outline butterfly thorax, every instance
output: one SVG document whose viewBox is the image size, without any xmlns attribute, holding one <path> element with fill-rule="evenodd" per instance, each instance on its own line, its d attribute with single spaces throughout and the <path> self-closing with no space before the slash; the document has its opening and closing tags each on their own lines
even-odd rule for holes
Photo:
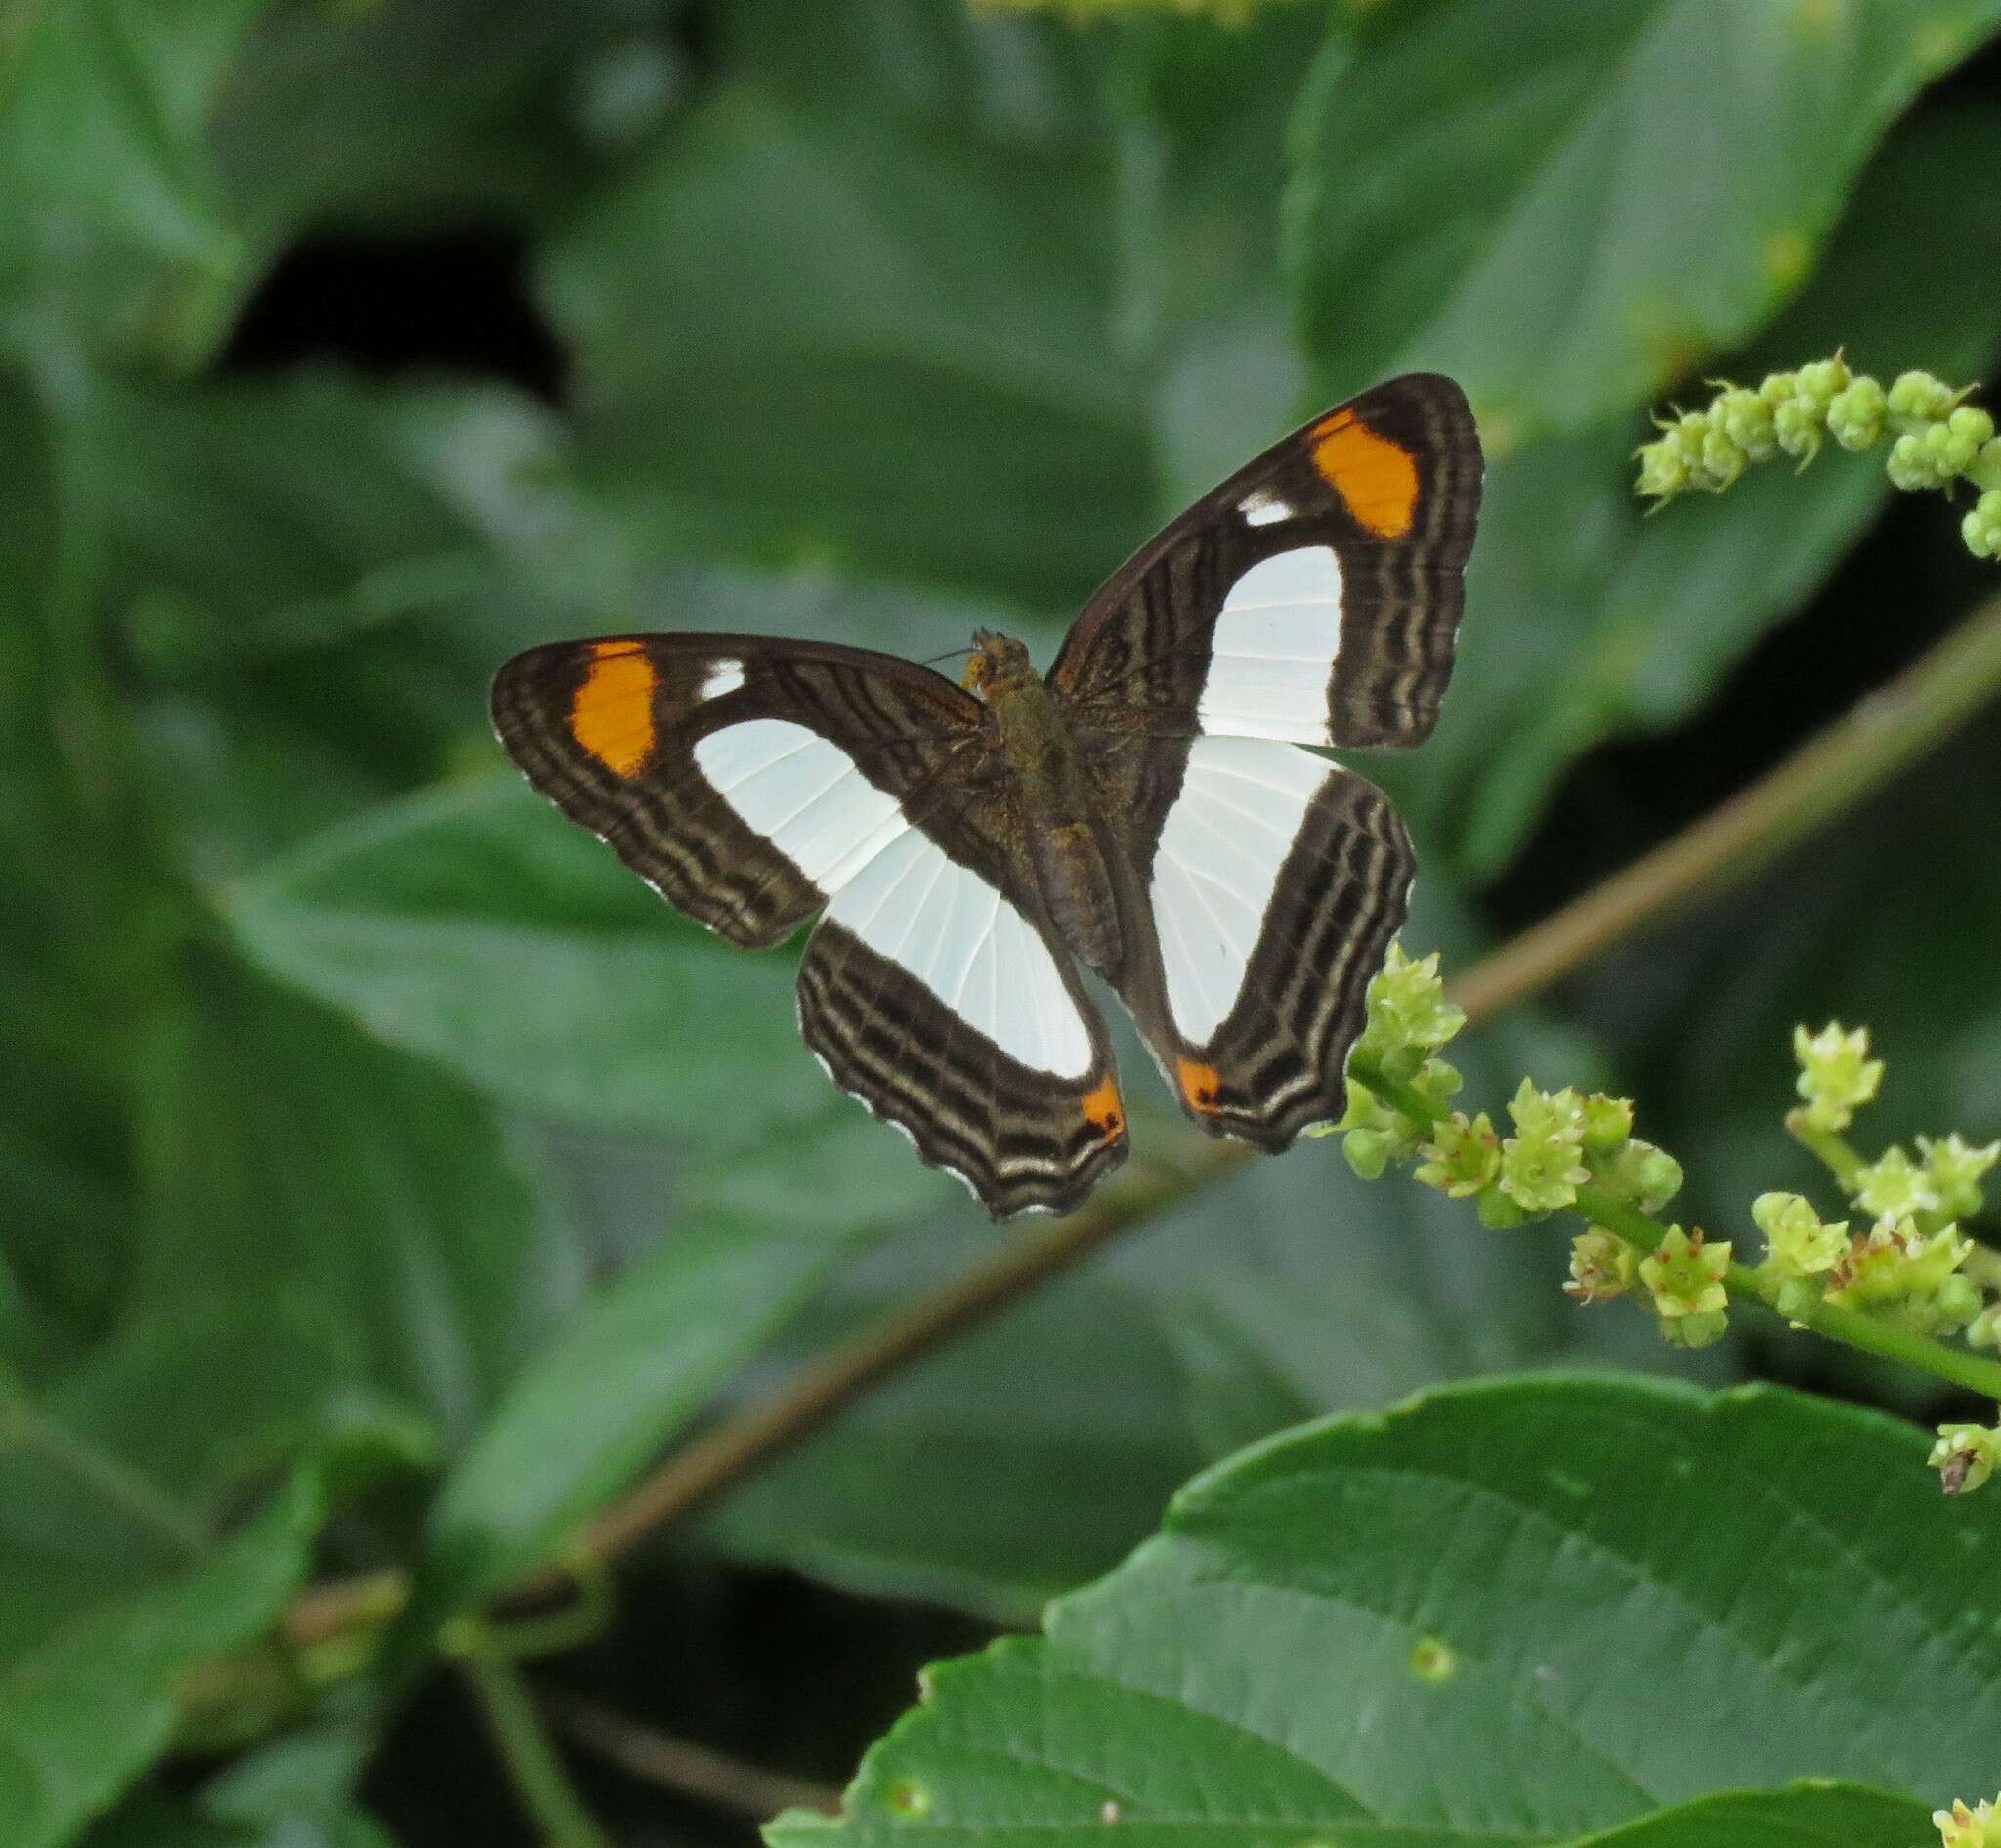
<svg viewBox="0 0 2001 1848">
<path fill-rule="evenodd" d="M 999 752 L 1012 775 L 1021 852 L 1062 939 L 1087 966 L 1103 973 L 1120 967 L 1122 944 L 1112 887 L 1099 837 L 1090 820 L 1095 804 L 1076 738 L 1059 696 L 1037 674 L 1021 642 L 990 631 L 979 631 L 965 682 L 986 700 Z"/>
</svg>

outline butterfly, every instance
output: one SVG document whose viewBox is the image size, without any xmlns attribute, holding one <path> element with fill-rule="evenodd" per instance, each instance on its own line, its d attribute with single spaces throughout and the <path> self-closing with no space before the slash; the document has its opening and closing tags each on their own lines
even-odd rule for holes
<svg viewBox="0 0 2001 1848">
<path fill-rule="evenodd" d="M 1144 545 L 1091 596 L 1043 678 L 1018 640 L 980 630 L 962 683 L 911 661 L 846 646 L 734 634 L 632 634 L 551 643 L 515 656 L 496 675 L 490 709 L 500 742 L 531 782 L 687 915 L 746 949 L 776 945 L 819 914 L 797 971 L 801 1034 L 835 1083 L 906 1134 L 923 1160 L 956 1173 L 993 1215 L 1073 1208 L 1128 1149 L 1128 1117 L 1103 1020 L 1079 975 L 1087 967 L 1120 995 L 1181 1105 L 1203 1129 L 1275 1152 L 1342 1111 L 1345 1059 L 1363 1025 L 1365 988 L 1404 917 L 1415 862 L 1405 826 L 1376 787 L 1308 747 L 1414 747 L 1430 734 L 1450 676 L 1480 494 L 1482 455 L 1467 399 L 1449 378 L 1419 373 L 1388 381 L 1308 422 L 1236 472 Z"/>
</svg>

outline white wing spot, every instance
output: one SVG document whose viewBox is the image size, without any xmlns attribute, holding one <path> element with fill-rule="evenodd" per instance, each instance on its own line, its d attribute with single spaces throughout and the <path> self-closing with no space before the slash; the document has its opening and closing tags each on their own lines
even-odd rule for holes
<svg viewBox="0 0 2001 1848">
<path fill-rule="evenodd" d="M 743 662 L 733 658 L 721 658 L 713 663 L 699 691 L 698 700 L 703 702 L 721 697 L 743 686 L 745 678 Z"/>
<path fill-rule="evenodd" d="M 1235 738 L 1201 738 L 1192 743 L 1179 796 L 1166 819 L 1156 850 L 1151 893 L 1159 930 L 1170 1012 L 1183 1037 L 1194 1045 L 1207 1044 L 1232 1010 L 1264 927 L 1276 882 L 1314 797 L 1336 768 L 1292 745 Z"/>
<path fill-rule="evenodd" d="M 1238 511 L 1247 523 L 1254 525 L 1271 524 L 1294 517 L 1295 510 L 1291 504 L 1268 489 L 1260 488 L 1239 503 Z"/>
<path fill-rule="evenodd" d="M 1022 1065 L 1062 1076 L 1081 1076 L 1092 1070 L 1094 1055 L 1089 1030 L 1043 937 L 986 881 L 949 857 L 921 832 L 910 828 L 878 854 L 835 897 L 826 916 L 919 983 L 966 1025 Z"/>
</svg>

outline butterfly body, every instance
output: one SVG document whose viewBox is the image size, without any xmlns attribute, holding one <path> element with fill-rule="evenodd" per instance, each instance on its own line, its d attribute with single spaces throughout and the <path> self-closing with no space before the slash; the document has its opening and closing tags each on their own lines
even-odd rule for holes
<svg viewBox="0 0 2001 1848">
<path fill-rule="evenodd" d="M 766 947 L 820 914 L 798 971 L 800 1028 L 829 1073 L 999 1213 L 1072 1207 L 1128 1149 L 1127 1114 L 1103 1023 L 1078 973 L 1091 968 L 1121 996 L 1181 1106 L 1201 1128 L 1274 1151 L 1341 1111 L 1345 1057 L 1361 1028 L 1363 993 L 1402 917 L 1415 861 L 1403 826 L 1380 791 L 1309 748 L 1412 746 L 1430 733 L 1449 675 L 1479 491 L 1480 451 L 1464 397 L 1448 379 L 1412 374 L 1325 413 L 1238 471 L 1128 561 L 1087 604 L 1044 677 L 1017 639 L 981 631 L 962 686 L 915 664 L 856 648 L 746 635 L 656 633 L 549 644 L 509 661 L 493 686 L 495 730 L 529 779 L 682 909 L 735 943 Z"/>
<path fill-rule="evenodd" d="M 1014 814 L 1013 837 L 1022 843 L 1025 876 L 1034 881 L 1061 941 L 1089 967 L 1109 977 L 1120 963 L 1123 943 L 1113 883 L 1105 859 L 1109 843 L 1094 820 L 1102 804 L 1061 693 L 1047 684 L 1035 669 L 1023 642 L 984 629 L 977 633 L 965 683 L 980 695 L 989 712 L 1000 779 L 1011 793 Z"/>
</svg>

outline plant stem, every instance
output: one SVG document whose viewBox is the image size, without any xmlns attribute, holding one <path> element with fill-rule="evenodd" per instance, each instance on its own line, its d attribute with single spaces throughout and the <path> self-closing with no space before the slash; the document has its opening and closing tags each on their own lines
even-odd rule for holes
<svg viewBox="0 0 2001 1848">
<path fill-rule="evenodd" d="M 1784 1123 L 1788 1132 L 1826 1166 L 1845 1196 L 1852 1196 L 1861 1172 L 1867 1165 L 1859 1153 L 1838 1133 L 1817 1127 L 1809 1121 L 1804 1109 L 1796 1109 L 1788 1113 Z"/>
<path fill-rule="evenodd" d="M 208 1539 L 201 1526 L 173 1503 L 152 1482 L 118 1458 L 87 1441 L 47 1416 L 12 1380 L 0 1373 L 0 1437 L 11 1436 L 23 1447 L 80 1483 L 180 1557 L 192 1561 L 204 1557 Z"/>
<path fill-rule="evenodd" d="M 584 1806 L 568 1776 L 523 1676 L 511 1661 L 490 1646 L 479 1626 L 474 1626 L 459 1664 L 480 1705 L 491 1737 L 526 1811 L 533 1818 L 549 1848 L 612 1848 L 609 1840 Z"/>
<path fill-rule="evenodd" d="M 1939 742 L 2001 692 L 2001 596 L 1984 601 L 1952 632 L 1772 770 L 1698 822 L 1530 929 L 1478 966 L 1457 992 L 1468 1011 L 1492 1011 L 1537 992 L 1613 943 L 1724 881 L 1735 882 L 1846 811 Z"/>
<path fill-rule="evenodd" d="M 565 1696 L 551 1703 L 558 1722 L 574 1739 L 632 1775 L 762 1822 L 789 1807 L 835 1815 L 841 1806 L 838 1792 L 808 1781 L 741 1762 L 701 1743 L 669 1736 L 590 1700 Z"/>
<path fill-rule="evenodd" d="M 1782 1317 L 1834 1341 L 1888 1358 L 2001 1401 L 2001 1363 L 1846 1306 L 1823 1302 L 1801 1308 Z M 1654 1252 L 1670 1228 L 1629 1201 L 1593 1183 L 1577 1187 L 1575 1209 L 1579 1216 L 1644 1252 Z M 1402 1114 L 1436 1126 L 1452 1113 L 1410 1085 L 1394 1080 L 1372 1060 L 1359 1055 L 1350 1060 L 1349 1075 Z M 1733 1262 L 1723 1279 L 1731 1297 L 1776 1315 L 1775 1291 L 1752 1268 Z"/>
</svg>

